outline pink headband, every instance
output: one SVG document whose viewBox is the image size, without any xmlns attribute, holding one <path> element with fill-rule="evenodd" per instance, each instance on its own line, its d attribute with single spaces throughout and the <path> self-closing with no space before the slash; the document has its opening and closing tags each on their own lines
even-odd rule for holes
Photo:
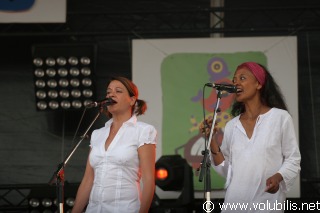
<svg viewBox="0 0 320 213">
<path fill-rule="evenodd" d="M 240 64 L 237 68 L 237 70 L 241 68 L 245 67 L 251 71 L 258 81 L 262 86 L 265 84 L 266 76 L 265 70 L 258 64 L 254 62 L 247 62 Z"/>
</svg>

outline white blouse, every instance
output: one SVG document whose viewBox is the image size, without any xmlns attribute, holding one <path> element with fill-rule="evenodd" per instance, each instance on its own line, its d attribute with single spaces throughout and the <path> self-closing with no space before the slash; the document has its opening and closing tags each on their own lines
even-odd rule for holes
<svg viewBox="0 0 320 213">
<path fill-rule="evenodd" d="M 276 203 L 283 203 L 286 198 L 286 193 L 293 184 L 300 171 L 300 165 L 301 157 L 296 138 L 293 122 L 291 117 L 287 111 L 275 108 L 272 108 L 266 113 L 258 117 L 253 131 L 252 138 L 248 138 L 238 116 L 227 123 L 224 134 L 221 150 L 225 158 L 224 162 L 217 166 L 212 163 L 213 167 L 218 173 L 227 178 L 227 189 L 224 202 L 231 204 L 248 204 L 248 208 L 242 210 L 232 211 L 229 209 L 221 212 L 260 212 L 258 207 L 265 207 L 264 212 L 283 212 L 283 208 L 279 208 L 280 205 L 276 206 Z M 273 194 L 265 192 L 267 179 L 277 173 L 281 173 L 283 180 L 280 184 L 280 188 L 277 193 Z"/>
<path fill-rule="evenodd" d="M 139 211 L 140 207 L 140 203 L 141 191 L 140 187 L 141 171 L 139 163 L 138 148 L 146 144 L 156 144 L 156 137 L 157 133 L 154 127 L 151 125 L 138 121 L 137 120 L 136 116 L 132 116 L 127 122 L 123 123 L 117 134 L 109 146 L 107 150 L 105 150 L 105 142 L 109 134 L 111 125 L 113 121 L 111 118 L 104 127 L 93 131 L 91 138 L 91 152 L 89 157 L 89 161 L 94 170 L 94 181 L 90 196 L 89 203 L 86 212 L 99 213 L 113 212 L 116 213 L 122 212 L 135 213 Z"/>
</svg>

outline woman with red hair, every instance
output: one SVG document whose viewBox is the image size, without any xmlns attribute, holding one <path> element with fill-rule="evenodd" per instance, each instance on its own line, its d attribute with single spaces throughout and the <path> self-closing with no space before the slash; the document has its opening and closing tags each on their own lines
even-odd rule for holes
<svg viewBox="0 0 320 213">
<path fill-rule="evenodd" d="M 111 80 L 106 89 L 106 98 L 111 98 L 115 104 L 108 105 L 106 113 L 109 118 L 104 127 L 93 131 L 90 143 L 91 148 L 83 178 L 78 190 L 74 206 L 72 210 L 73 213 L 79 213 L 84 211 L 88 213 L 117 213 L 121 212 L 132 213 L 147 213 L 151 204 L 155 188 L 155 150 L 157 132 L 153 126 L 137 120 L 137 116 L 141 115 L 146 111 L 147 107 L 146 102 L 138 98 L 138 90 L 135 84 L 127 78 L 121 77 L 116 77 Z M 142 180 L 143 185 L 140 189 L 140 180 Z"/>
</svg>

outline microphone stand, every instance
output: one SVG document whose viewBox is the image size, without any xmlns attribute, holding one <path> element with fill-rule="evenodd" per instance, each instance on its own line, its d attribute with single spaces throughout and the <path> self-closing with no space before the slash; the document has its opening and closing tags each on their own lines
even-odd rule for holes
<svg viewBox="0 0 320 213">
<path fill-rule="evenodd" d="M 208 210 L 212 209 L 210 205 L 211 201 L 211 179 L 210 172 L 211 162 L 209 156 L 210 144 L 212 139 L 213 133 L 213 131 L 215 124 L 217 116 L 217 114 L 220 110 L 219 111 L 219 106 L 221 98 L 221 92 L 220 90 L 216 90 L 218 91 L 217 96 L 217 102 L 214 111 L 214 115 L 212 124 L 208 141 L 207 146 L 206 146 L 204 151 L 202 151 L 202 155 L 204 155 L 203 159 L 201 163 L 201 170 L 199 176 L 199 182 L 202 182 L 203 176 L 204 174 L 202 173 L 205 173 L 205 191 L 206 205 L 206 209 Z"/>
<path fill-rule="evenodd" d="M 100 115 L 102 110 L 100 109 L 98 113 L 89 126 L 85 132 L 82 136 L 80 136 L 81 139 L 80 140 L 73 148 L 66 158 L 65 158 L 63 162 L 58 165 L 58 168 L 54 173 L 52 177 L 49 182 L 49 186 L 50 185 L 56 184 L 57 197 L 58 213 L 63 213 L 64 211 L 63 207 L 64 201 L 64 169 L 71 157 L 84 139 L 87 138 L 87 134 L 90 129 Z"/>
</svg>

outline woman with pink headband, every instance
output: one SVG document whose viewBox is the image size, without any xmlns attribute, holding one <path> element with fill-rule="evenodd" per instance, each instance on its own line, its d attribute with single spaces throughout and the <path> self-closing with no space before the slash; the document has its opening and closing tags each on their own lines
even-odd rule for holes
<svg viewBox="0 0 320 213">
<path fill-rule="evenodd" d="M 259 64 L 254 62 L 245 62 L 238 66 L 233 78 L 233 84 L 237 87 L 237 91 L 231 113 L 235 117 L 227 123 L 224 131 L 224 135 L 221 147 L 219 147 L 213 137 L 210 145 L 211 153 L 212 166 L 218 173 L 226 178 L 226 193 L 224 203 L 230 207 L 230 205 L 248 205 L 246 209 L 240 209 L 230 208 L 222 209 L 222 213 L 231 212 L 260 212 L 259 204 L 263 203 L 265 208 L 262 212 L 284 212 L 284 203 L 286 199 L 286 193 L 289 191 L 300 171 L 300 165 L 301 157 L 296 138 L 292 118 L 288 112 L 285 102 L 278 86 L 271 75 L 266 68 Z M 202 125 L 199 129 L 208 136 L 212 124 L 212 120 L 207 120 L 208 125 Z"/>
</svg>

